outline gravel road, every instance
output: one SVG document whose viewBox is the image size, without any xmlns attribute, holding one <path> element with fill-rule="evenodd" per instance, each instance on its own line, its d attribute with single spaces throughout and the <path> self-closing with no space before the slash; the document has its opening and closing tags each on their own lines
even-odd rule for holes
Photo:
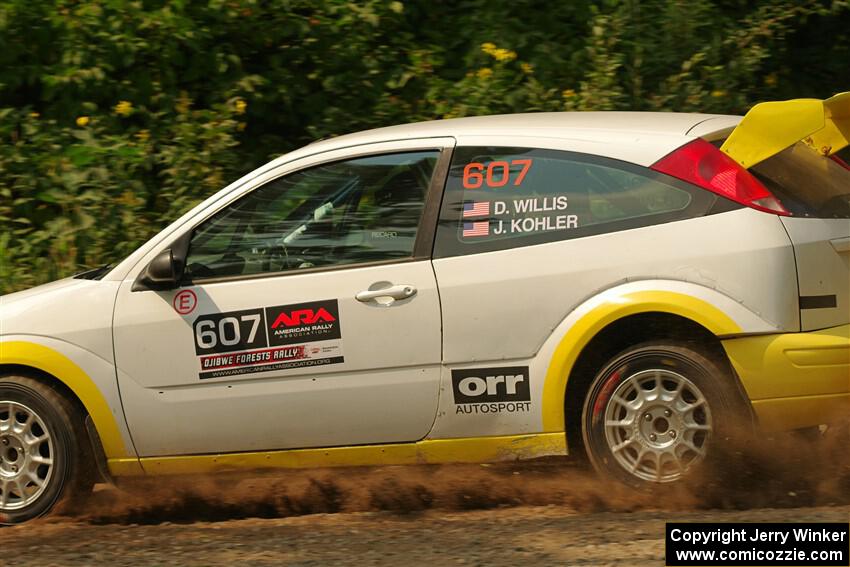
<svg viewBox="0 0 850 567">
<path fill-rule="evenodd" d="M 691 480 L 690 484 L 647 493 L 604 482 L 566 459 L 552 459 L 519 464 L 422 466 L 339 469 L 153 479 L 123 485 L 121 490 L 100 486 L 88 504 L 68 515 L 47 517 L 24 525 L 0 528 L 0 565 L 28 566 L 135 565 L 419 565 L 431 563 L 467 565 L 663 565 L 665 521 L 743 521 L 747 522 L 850 521 L 850 458 L 844 440 L 829 444 L 797 439 L 761 444 L 750 457 L 730 455 L 724 481 L 713 474 Z"/>
<path fill-rule="evenodd" d="M 405 517 L 379 512 L 316 515 L 274 519 L 251 519 L 212 523 L 141 525 L 94 525 L 71 522 L 47 523 L 9 528 L 2 535 L 2 557 L 10 560 L 9 565 L 108 565 L 115 566 L 162 565 L 399 565 L 447 564 L 452 565 L 596 565 L 663 566 L 665 521 L 767 521 L 850 521 L 850 506 L 686 513 L 678 512 L 610 512 L 581 514 L 557 505 L 448 513 L 432 511 Z"/>
</svg>

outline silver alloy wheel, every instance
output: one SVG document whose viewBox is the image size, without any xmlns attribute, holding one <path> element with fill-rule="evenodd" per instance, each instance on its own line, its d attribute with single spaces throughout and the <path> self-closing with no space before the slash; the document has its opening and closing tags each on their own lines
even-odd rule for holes
<svg viewBox="0 0 850 567">
<path fill-rule="evenodd" d="M 43 419 L 28 407 L 18 402 L 4 400 L 0 400 L 0 511 L 9 511 L 21 509 L 36 501 L 48 486 L 53 470 L 54 446 L 52 436 Z"/>
<path fill-rule="evenodd" d="M 605 404 L 605 439 L 615 460 L 629 473 L 646 481 L 662 483 L 679 480 L 686 471 L 705 457 L 712 430 L 712 417 L 706 398 L 693 382 L 681 375 L 668 369 L 649 369 L 630 375 L 621 382 Z"/>
</svg>

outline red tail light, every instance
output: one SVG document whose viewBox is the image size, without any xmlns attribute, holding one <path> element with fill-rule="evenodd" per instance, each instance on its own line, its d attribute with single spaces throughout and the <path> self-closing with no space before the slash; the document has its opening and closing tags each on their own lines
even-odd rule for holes
<svg viewBox="0 0 850 567">
<path fill-rule="evenodd" d="M 833 154 L 831 157 L 831 159 L 840 165 L 845 169 L 850 170 L 850 164 L 849 164 L 844 160 L 837 155 Z"/>
<path fill-rule="evenodd" d="M 748 171 L 730 157 L 711 144 L 701 139 L 697 139 L 672 152 L 651 166 L 653 170 L 681 179 L 749 207 L 763 211 L 786 216 L 791 215 L 767 188 Z"/>
</svg>

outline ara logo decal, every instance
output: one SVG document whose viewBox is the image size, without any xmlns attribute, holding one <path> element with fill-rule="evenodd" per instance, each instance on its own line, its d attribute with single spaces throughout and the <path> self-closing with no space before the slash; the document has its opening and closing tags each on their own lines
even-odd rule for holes
<svg viewBox="0 0 850 567">
<path fill-rule="evenodd" d="M 269 339 L 270 345 L 275 346 L 335 339 L 341 338 L 341 332 L 337 299 L 271 307 L 265 309 L 266 319 L 270 324 L 269 333 Z"/>
<path fill-rule="evenodd" d="M 299 325 L 311 325 L 318 322 L 333 322 L 337 319 L 324 308 L 319 308 L 318 310 L 308 309 L 298 309 L 291 312 L 292 313 L 281 312 L 272 325 L 272 329 L 276 329 L 281 326 L 291 327 Z"/>
</svg>

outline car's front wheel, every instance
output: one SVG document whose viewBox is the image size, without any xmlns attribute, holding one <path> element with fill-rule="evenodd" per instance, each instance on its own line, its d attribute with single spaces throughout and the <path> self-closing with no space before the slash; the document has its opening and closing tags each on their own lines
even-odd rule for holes
<svg viewBox="0 0 850 567">
<path fill-rule="evenodd" d="M 85 464 L 86 449 L 84 428 L 81 413 L 70 401 L 45 383 L 26 376 L 0 376 L 0 523 L 19 523 L 39 516 L 49 511 L 60 502 L 67 501 L 91 485 L 91 477 Z"/>
<path fill-rule="evenodd" d="M 612 358 L 597 374 L 586 397 L 582 417 L 584 444 L 590 460 L 597 470 L 633 486 L 645 486 L 678 481 L 701 466 L 717 452 L 717 444 L 729 438 L 729 427 L 735 420 L 735 392 L 728 372 L 706 352 L 690 345 L 670 342 L 637 345 Z"/>
</svg>

